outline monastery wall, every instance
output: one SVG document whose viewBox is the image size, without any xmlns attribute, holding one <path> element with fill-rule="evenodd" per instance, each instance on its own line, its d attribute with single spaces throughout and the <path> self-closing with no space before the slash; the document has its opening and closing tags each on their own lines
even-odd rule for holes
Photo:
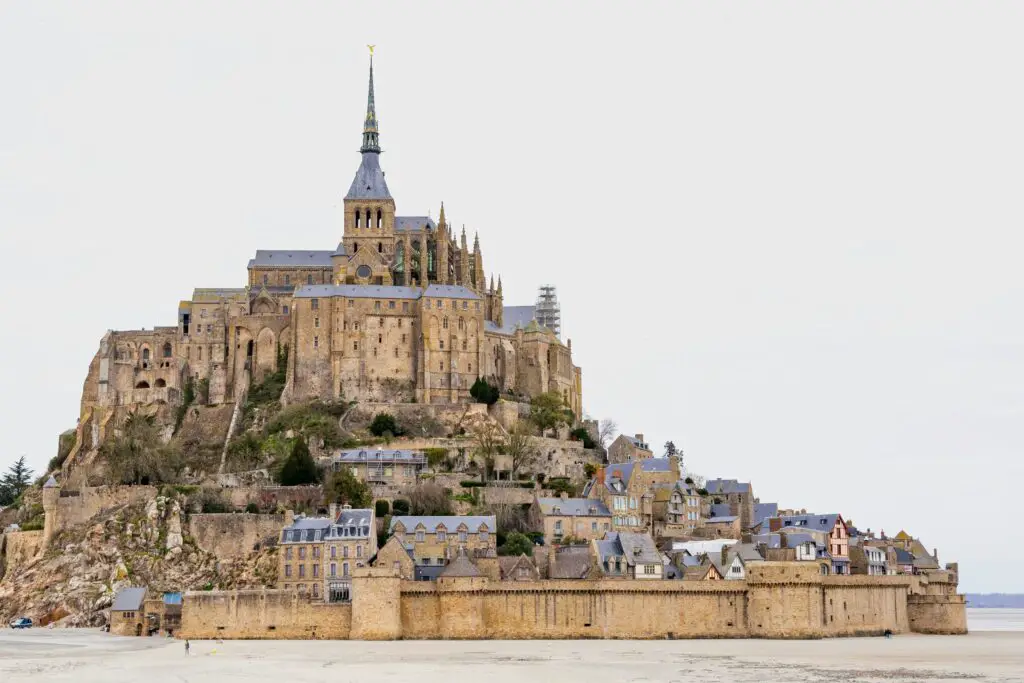
<svg viewBox="0 0 1024 683">
<path fill-rule="evenodd" d="M 641 639 L 721 637 L 814 638 L 880 634 L 885 631 L 965 633 L 965 622 L 960 622 L 964 598 L 954 595 L 908 595 L 909 577 L 823 577 L 805 563 L 760 563 L 750 568 L 747 581 L 699 582 L 639 582 L 630 580 L 497 582 L 484 577 L 443 577 L 434 583 L 403 581 L 387 568 L 370 568 L 353 577 L 353 604 L 311 605 L 288 593 L 275 591 L 189 593 L 185 599 L 182 637 L 290 638 L 316 632 L 316 636 L 361 639 L 499 639 L 618 638 Z"/>
<path fill-rule="evenodd" d="M 268 539 L 276 539 L 285 525 L 285 515 L 234 513 L 204 513 L 189 515 L 189 533 L 195 540 L 197 547 L 216 556 L 222 560 L 230 560 L 244 557 Z"/>
<path fill-rule="evenodd" d="M 100 487 L 83 487 L 77 490 L 62 490 L 55 503 L 53 526 L 53 534 L 87 523 L 94 517 L 104 511 L 142 501 L 155 499 L 159 493 L 153 486 L 102 486 Z"/>
</svg>

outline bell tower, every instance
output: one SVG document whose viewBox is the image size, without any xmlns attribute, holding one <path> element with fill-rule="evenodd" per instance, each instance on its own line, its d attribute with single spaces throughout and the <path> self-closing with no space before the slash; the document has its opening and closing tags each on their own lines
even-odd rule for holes
<svg viewBox="0 0 1024 683">
<path fill-rule="evenodd" d="M 375 104 L 373 72 L 373 45 L 370 49 L 368 100 L 362 135 L 361 162 L 344 200 L 344 220 L 343 245 L 348 262 L 343 273 L 336 274 L 346 282 L 362 284 L 391 284 L 390 265 L 395 256 L 394 239 L 395 205 L 388 188 L 379 161 L 381 152 Z"/>
</svg>

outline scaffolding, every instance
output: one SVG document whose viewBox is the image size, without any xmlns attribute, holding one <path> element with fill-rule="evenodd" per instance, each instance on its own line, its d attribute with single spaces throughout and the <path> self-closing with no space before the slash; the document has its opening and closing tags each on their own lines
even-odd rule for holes
<svg viewBox="0 0 1024 683">
<path fill-rule="evenodd" d="M 557 297 L 555 285 L 542 285 L 539 287 L 535 310 L 535 318 L 538 324 L 548 328 L 560 339 L 560 326 L 561 322 L 560 311 L 560 307 Z"/>
</svg>

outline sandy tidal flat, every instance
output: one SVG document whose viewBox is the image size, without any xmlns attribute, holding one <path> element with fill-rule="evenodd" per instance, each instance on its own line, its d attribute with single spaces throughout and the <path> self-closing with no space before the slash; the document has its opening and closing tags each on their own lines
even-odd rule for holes
<svg viewBox="0 0 1024 683">
<path fill-rule="evenodd" d="M 76 683 L 250 681 L 341 683 L 359 681 L 432 683 L 470 681 L 533 683 L 676 681 L 735 682 L 784 681 L 1024 681 L 1024 632 L 982 632 L 960 637 L 906 635 L 893 638 L 864 638 L 809 641 L 729 640 L 665 641 L 410 641 L 388 642 L 312 641 L 193 641 L 191 654 L 186 657 L 183 641 L 112 636 L 93 630 L 0 631 L 0 682 L 72 681 Z"/>
</svg>

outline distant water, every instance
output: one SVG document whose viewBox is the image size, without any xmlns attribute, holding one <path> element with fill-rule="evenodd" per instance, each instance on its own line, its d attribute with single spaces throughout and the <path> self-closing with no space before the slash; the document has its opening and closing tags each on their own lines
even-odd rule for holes
<svg viewBox="0 0 1024 683">
<path fill-rule="evenodd" d="M 1024 609 L 988 608 L 967 608 L 968 631 L 1024 631 Z"/>
</svg>

